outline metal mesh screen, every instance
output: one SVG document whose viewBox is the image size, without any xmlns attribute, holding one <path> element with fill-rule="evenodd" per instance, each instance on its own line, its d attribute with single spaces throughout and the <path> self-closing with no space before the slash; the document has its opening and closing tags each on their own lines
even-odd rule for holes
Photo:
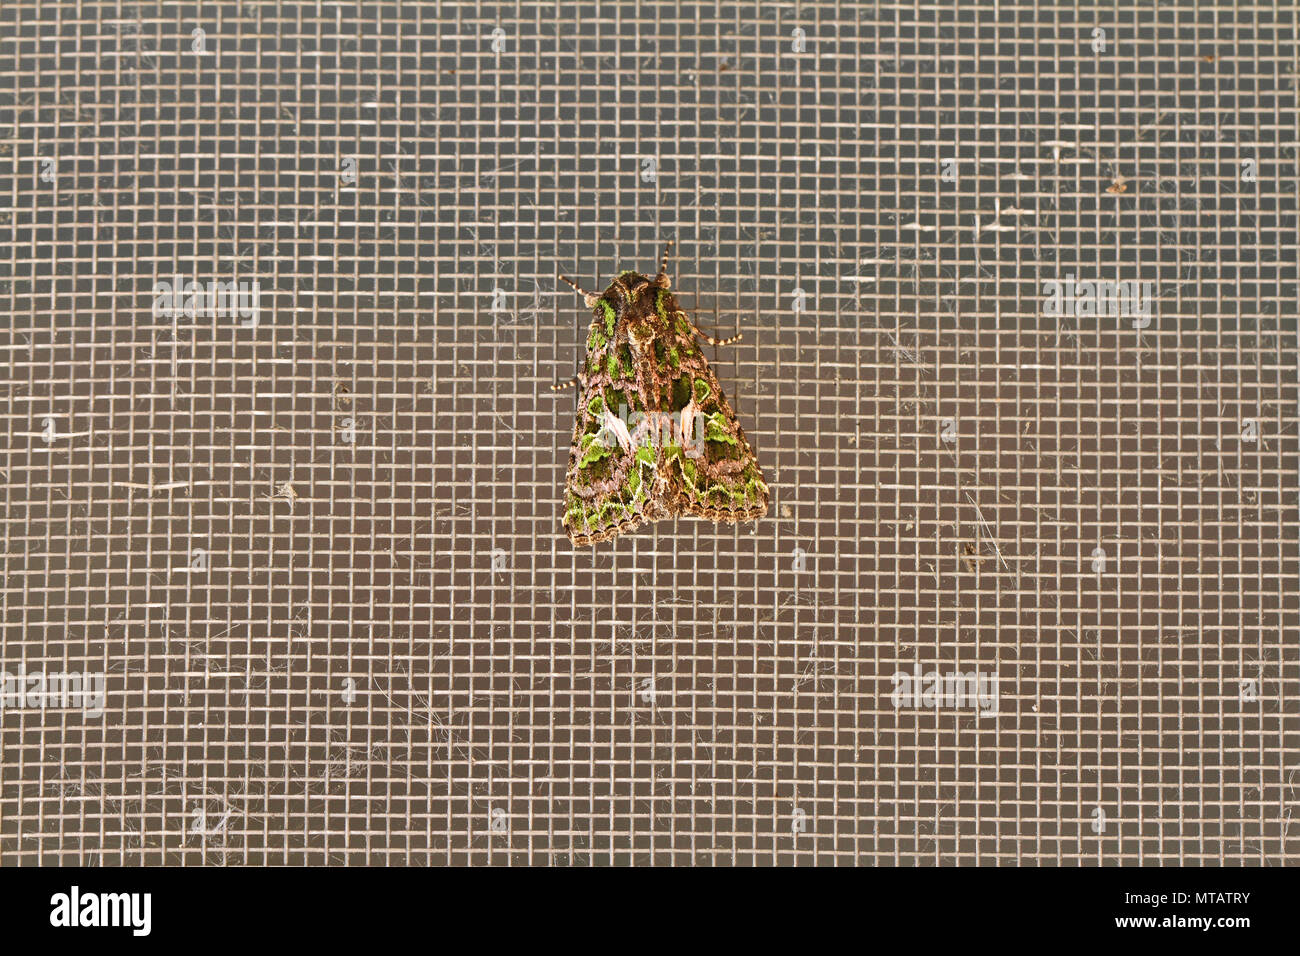
<svg viewBox="0 0 1300 956">
<path fill-rule="evenodd" d="M 1297 48 L 1294 4 L 946 4 L 648 3 L 476 5 L 6 3 L 0 7 L 0 174 L 4 672 L 30 681 L 0 714 L 0 861 L 7 863 L 1283 863 L 1296 859 L 1300 605 L 1297 494 Z M 597 287 L 622 268 L 650 269 L 674 236 L 673 286 L 707 326 L 745 339 L 709 353 L 773 488 L 769 518 L 736 528 L 680 519 L 575 552 L 558 524 L 576 399 L 548 389 L 578 366 L 589 315 L 556 271 Z M 55 694 L 57 674 L 103 679 L 104 698 Z M 237 294 L 185 299 L 188 282 L 234 284 Z M 962 701 L 949 675 L 994 693 Z M 1091 282 L 1139 282 L 1111 301 Z M 905 673 L 938 695 L 908 697 Z"/>
</svg>

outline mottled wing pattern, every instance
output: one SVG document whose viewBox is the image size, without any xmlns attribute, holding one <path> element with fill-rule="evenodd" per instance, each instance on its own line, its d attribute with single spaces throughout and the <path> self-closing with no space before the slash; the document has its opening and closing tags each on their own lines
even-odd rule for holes
<svg viewBox="0 0 1300 956">
<path fill-rule="evenodd" d="M 596 308 L 587 343 L 587 358 L 579 375 L 582 391 L 566 480 L 566 498 L 563 525 L 574 544 L 593 544 L 634 528 L 645 521 L 667 516 L 657 482 L 658 454 L 652 442 L 642 439 L 633 447 L 631 430 L 625 426 L 633 411 L 647 412 L 636 383 L 635 365 L 629 344 L 614 337 L 614 312 L 601 301 Z"/>
<path fill-rule="evenodd" d="M 677 511 L 707 520 L 729 522 L 755 520 L 767 514 L 769 491 L 754 453 L 713 371 L 704 356 L 688 316 L 673 304 L 673 332 L 681 358 L 681 369 L 673 388 L 673 409 L 676 414 L 687 408 L 695 426 L 682 428 L 692 440 L 688 448 L 669 450 L 668 461 L 678 497 Z"/>
<path fill-rule="evenodd" d="M 702 352 L 693 323 L 665 288 L 649 288 L 644 301 L 638 296 L 650 283 L 633 273 L 623 273 L 594 305 L 585 361 L 578 377 L 582 389 L 567 475 L 563 524 L 574 545 L 595 544 L 647 522 L 682 514 L 715 521 L 733 522 L 758 519 L 767 512 L 769 493 L 753 451 Z M 618 301 L 622 307 L 617 313 L 605 297 Z"/>
</svg>

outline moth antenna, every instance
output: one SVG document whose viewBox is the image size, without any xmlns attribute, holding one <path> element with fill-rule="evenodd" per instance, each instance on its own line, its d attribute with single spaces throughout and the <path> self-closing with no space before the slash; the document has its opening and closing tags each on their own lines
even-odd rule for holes
<svg viewBox="0 0 1300 956">
<path fill-rule="evenodd" d="M 554 383 L 551 387 L 551 391 L 559 391 L 568 388 L 577 386 L 579 382 L 579 379 L 577 375 L 566 381 Z"/>
<path fill-rule="evenodd" d="M 567 284 L 584 297 L 586 304 L 590 307 L 594 306 L 599 296 L 596 295 L 583 289 L 568 277 L 561 274 L 557 277 Z"/>
<path fill-rule="evenodd" d="M 659 275 L 664 277 L 667 281 L 667 270 L 670 254 L 674 244 L 674 240 L 668 239 L 661 262 L 661 266 L 659 271 Z"/>
<path fill-rule="evenodd" d="M 697 330 L 698 334 L 709 344 L 713 346 L 721 346 L 733 344 L 743 338 L 743 333 L 739 333 L 733 336 L 723 339 L 715 339 Z"/>
</svg>

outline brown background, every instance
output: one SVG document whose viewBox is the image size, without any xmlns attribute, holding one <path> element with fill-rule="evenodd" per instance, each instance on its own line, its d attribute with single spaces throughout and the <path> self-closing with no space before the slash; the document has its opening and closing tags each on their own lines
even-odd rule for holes
<svg viewBox="0 0 1300 956">
<path fill-rule="evenodd" d="M 25 2 L 0 6 L 0 396 L 4 670 L 79 670 L 108 675 L 107 713 L 10 708 L 0 715 L 0 863 L 42 863 L 1286 863 L 1298 854 L 1300 522 L 1297 501 L 1297 45 L 1293 4 L 1064 4 L 934 5 L 770 3 L 719 7 L 673 3 L 397 6 Z M 740 529 L 681 520 L 575 553 L 558 525 L 574 398 L 547 391 L 578 366 L 585 312 L 555 271 L 594 287 L 622 268 L 651 268 L 666 237 L 678 238 L 674 286 L 740 345 L 709 351 L 773 487 L 772 515 Z M 1114 317 L 1044 317 L 1043 282 L 1065 277 L 1150 280 L 1159 297 L 1148 329 Z M 153 282 L 174 276 L 261 282 L 260 324 L 154 316 Z M 998 676 L 998 713 L 895 710 L 892 675 L 916 667 Z"/>
</svg>

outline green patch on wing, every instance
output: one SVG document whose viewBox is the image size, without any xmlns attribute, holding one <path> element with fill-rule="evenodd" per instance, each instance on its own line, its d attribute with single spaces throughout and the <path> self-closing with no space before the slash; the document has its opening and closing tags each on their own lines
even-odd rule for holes
<svg viewBox="0 0 1300 956">
<path fill-rule="evenodd" d="M 566 497 L 566 508 L 563 520 L 565 524 L 581 529 L 586 529 L 586 509 L 581 500 L 577 495 L 570 493 Z"/>
<path fill-rule="evenodd" d="M 705 433 L 705 440 L 723 443 L 734 446 L 738 444 L 738 439 L 729 432 L 727 420 L 723 412 L 719 411 L 709 416 L 706 420 Z"/>
<path fill-rule="evenodd" d="M 648 496 L 649 480 L 646 473 L 653 477 L 656 469 L 656 455 L 652 445 L 642 445 L 635 453 L 629 475 L 624 487 L 623 501 L 629 507 L 635 509 L 645 502 Z"/>
<path fill-rule="evenodd" d="M 605 348 L 609 341 L 613 337 L 616 325 L 616 315 L 609 303 L 602 299 L 592 308 L 596 318 L 592 323 L 587 342 L 587 348 L 589 352 L 595 351 Z"/>
<path fill-rule="evenodd" d="M 596 434 L 589 433 L 582 436 L 579 446 L 580 459 L 578 465 L 579 469 L 586 469 L 607 458 L 611 455 L 612 449 L 599 439 Z"/>
<path fill-rule="evenodd" d="M 606 406 L 617 414 L 622 410 L 626 412 L 624 407 L 628 405 L 627 393 L 620 389 L 617 389 L 611 386 L 605 389 L 604 396 Z"/>
<path fill-rule="evenodd" d="M 666 323 L 669 321 L 666 306 L 669 293 L 665 289 L 661 289 L 656 292 L 655 307 L 656 312 L 662 321 Z"/>
</svg>

